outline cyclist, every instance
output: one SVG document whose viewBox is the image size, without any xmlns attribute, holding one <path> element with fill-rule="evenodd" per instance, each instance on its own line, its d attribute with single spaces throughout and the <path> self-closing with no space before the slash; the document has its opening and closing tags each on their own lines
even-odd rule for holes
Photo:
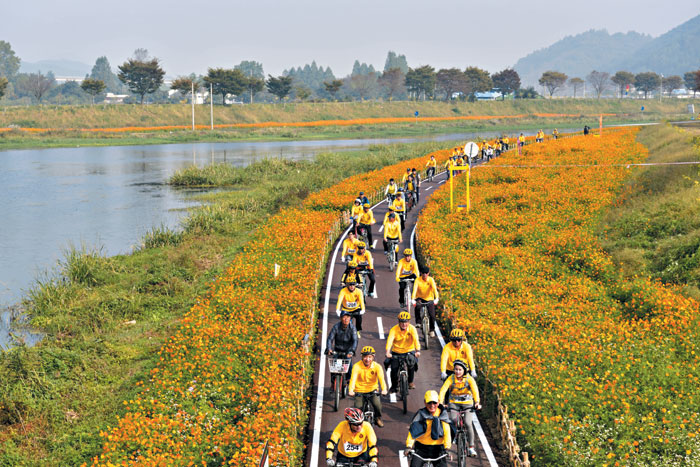
<svg viewBox="0 0 700 467">
<path fill-rule="evenodd" d="M 506 136 L 504 136 L 502 140 L 503 142 L 503 147 L 504 151 L 508 151 L 509 149 L 509 138 Z"/>
<path fill-rule="evenodd" d="M 389 201 L 389 202 L 393 202 L 394 199 L 399 187 L 396 183 L 394 179 L 395 178 L 391 178 L 385 190 L 385 195 Z"/>
<path fill-rule="evenodd" d="M 354 282 L 361 285 L 362 284 L 362 280 L 361 276 L 357 272 L 357 263 L 352 260 L 348 262 L 346 269 L 343 274 L 341 278 L 341 284 L 346 285 L 350 282 Z"/>
<path fill-rule="evenodd" d="M 412 303 L 414 306 L 414 314 L 417 324 L 419 318 L 416 310 L 417 302 L 426 303 L 427 305 L 430 320 L 430 328 L 429 333 L 430 337 L 435 337 L 435 308 L 439 299 L 436 284 L 433 278 L 429 276 L 430 269 L 425 265 L 420 271 L 420 276 L 415 280 L 412 293 Z"/>
<path fill-rule="evenodd" d="M 404 191 L 406 194 L 406 202 L 412 206 L 413 206 L 417 203 L 416 192 L 415 194 L 416 188 L 416 184 L 414 176 L 412 174 L 408 176 L 404 185 Z"/>
<path fill-rule="evenodd" d="M 471 376 L 467 374 L 467 365 L 461 360 L 454 361 L 454 374 L 447 378 L 442 387 L 439 394 L 439 402 L 444 405 L 447 400 L 450 409 L 449 416 L 454 426 L 457 426 L 457 419 L 460 409 L 474 407 L 477 411 L 481 408 L 478 388 L 475 380 Z M 468 450 L 469 456 L 476 457 L 473 423 L 472 419 L 473 415 L 472 411 L 467 411 L 465 420 L 468 432 Z"/>
<path fill-rule="evenodd" d="M 424 458 L 438 458 L 451 448 L 452 443 L 451 432 L 451 422 L 444 408 L 439 402 L 438 392 L 429 389 L 424 395 L 425 408 L 421 408 L 413 417 L 407 437 L 405 454 L 408 458 L 414 452 Z M 414 456 L 411 460 L 411 467 L 422 467 L 423 461 Z M 447 459 L 443 458 L 432 465 L 436 467 L 447 467 Z"/>
<path fill-rule="evenodd" d="M 337 463 L 332 459 L 336 447 L 338 451 L 336 462 L 361 462 L 368 463 L 368 467 L 377 467 L 378 455 L 377 442 L 377 438 L 372 426 L 364 421 L 364 415 L 361 410 L 354 408 L 346 408 L 344 414 L 346 418 L 337 425 L 326 445 L 326 464 L 330 467 L 334 467 Z"/>
<path fill-rule="evenodd" d="M 370 283 L 369 284 L 368 295 L 374 296 L 375 280 L 372 254 L 366 250 L 366 244 L 363 242 L 359 242 L 357 246 L 358 250 L 352 260 L 356 262 L 358 272 L 365 271 Z M 368 286 L 364 282 L 363 287 Z"/>
<path fill-rule="evenodd" d="M 416 205 L 419 201 L 420 197 L 420 190 L 421 180 L 420 175 L 415 168 L 412 168 L 412 174 L 414 178 L 414 188 L 416 200 Z"/>
<path fill-rule="evenodd" d="M 340 321 L 333 326 L 328 336 L 326 346 L 328 355 L 332 355 L 335 351 L 340 358 L 347 358 L 351 359 L 355 353 L 358 344 L 357 335 L 357 331 L 351 320 L 351 315 L 342 310 Z M 350 366 L 346 375 L 346 381 L 350 381 L 352 366 Z"/>
<path fill-rule="evenodd" d="M 395 357 L 405 354 L 408 361 L 408 381 L 410 389 L 415 389 L 414 378 L 417 367 L 417 360 L 420 356 L 420 346 L 416 329 L 410 322 L 410 314 L 406 311 L 398 313 L 398 324 L 392 327 L 387 338 L 385 367 L 390 365 L 391 371 L 391 391 L 395 393 L 398 389 L 398 376 L 400 359 Z"/>
<path fill-rule="evenodd" d="M 397 241 L 400 243 L 402 242 L 401 224 L 395 213 L 389 210 L 388 216 L 388 220 L 384 222 L 383 241 L 384 251 L 388 253 L 388 243 L 390 240 Z"/>
<path fill-rule="evenodd" d="M 355 397 L 354 404 L 355 408 L 362 409 L 363 401 L 362 395 L 375 392 L 379 388 L 381 388 L 381 394 L 386 396 L 387 392 L 386 383 L 384 377 L 384 372 L 380 365 L 374 361 L 376 352 L 372 346 L 364 346 L 361 351 L 362 359 L 353 365 L 351 378 L 348 388 L 348 395 Z M 374 408 L 376 417 L 375 422 L 377 426 L 382 427 L 385 425 L 381 420 L 382 410 L 381 402 L 378 395 L 374 394 L 370 400 Z"/>
<path fill-rule="evenodd" d="M 403 231 L 405 228 L 405 224 L 406 206 L 405 202 L 403 198 L 403 194 L 400 188 L 396 195 L 396 198 L 392 204 L 393 209 L 400 218 L 401 222 L 401 230 Z"/>
<path fill-rule="evenodd" d="M 359 340 L 360 336 L 360 332 L 362 329 L 362 316 L 365 312 L 365 308 L 364 297 L 362 291 L 356 288 L 356 282 L 348 282 L 344 288 L 339 293 L 336 309 L 337 316 L 340 316 L 342 311 L 348 314 L 356 319 L 357 336 Z"/>
<path fill-rule="evenodd" d="M 522 148 L 523 147 L 525 142 L 525 138 L 522 132 L 517 139 L 517 141 L 518 147 Z"/>
<path fill-rule="evenodd" d="M 406 284 L 406 280 L 415 280 L 419 274 L 419 269 L 417 261 L 412 257 L 413 253 L 412 249 L 406 248 L 403 252 L 404 256 L 405 257 L 398 261 L 397 265 L 395 278 L 399 285 L 399 301 L 401 309 L 407 305 L 404 301 L 405 290 Z"/>
<path fill-rule="evenodd" d="M 450 178 L 452 174 L 451 168 L 455 165 L 453 159 L 454 155 L 453 157 L 448 158 L 444 165 L 445 170 L 447 173 L 447 177 Z"/>
<path fill-rule="evenodd" d="M 341 257 L 342 262 L 349 261 L 357 250 L 357 246 L 356 246 L 359 241 L 356 236 L 355 232 L 351 230 L 348 234 L 347 238 L 343 242 L 343 248 L 342 252 Z"/>
<path fill-rule="evenodd" d="M 358 197 L 360 200 L 362 205 L 370 203 L 369 202 L 369 200 L 365 195 L 363 191 L 360 191 Z"/>
<path fill-rule="evenodd" d="M 461 360 L 467 364 L 473 378 L 476 378 L 476 374 L 472 348 L 469 343 L 467 343 L 464 331 L 460 329 L 453 329 L 449 335 L 450 342 L 443 347 L 440 366 L 441 378 L 444 381 L 449 375 L 453 374 L 453 365 L 456 360 Z"/>
<path fill-rule="evenodd" d="M 401 181 L 401 185 L 404 186 L 405 186 L 406 181 L 411 172 L 411 170 L 412 169 L 408 168 L 406 169 L 406 173 L 404 173 Z"/>
<path fill-rule="evenodd" d="M 427 176 L 432 178 L 435 174 L 437 163 L 436 159 L 434 155 L 431 155 L 431 156 L 427 163 L 426 162 L 427 172 Z"/>
<path fill-rule="evenodd" d="M 558 139 L 559 133 L 557 128 L 555 128 L 552 133 L 553 136 L 555 140 Z"/>
<path fill-rule="evenodd" d="M 386 213 L 383 221 L 383 225 L 386 226 L 386 224 L 389 220 L 389 216 L 392 214 L 396 215 L 393 205 L 390 204 Z"/>
<path fill-rule="evenodd" d="M 371 226 L 376 223 L 374 216 L 369 203 L 365 203 L 363 206 L 363 213 L 359 216 L 358 221 L 358 234 L 361 228 L 365 228 L 367 233 L 367 239 L 371 249 L 373 241 Z"/>
<path fill-rule="evenodd" d="M 362 202 L 360 198 L 356 198 L 354 202 L 350 215 L 352 220 L 352 231 L 355 232 L 357 231 L 357 222 L 360 216 L 363 212 Z"/>
</svg>

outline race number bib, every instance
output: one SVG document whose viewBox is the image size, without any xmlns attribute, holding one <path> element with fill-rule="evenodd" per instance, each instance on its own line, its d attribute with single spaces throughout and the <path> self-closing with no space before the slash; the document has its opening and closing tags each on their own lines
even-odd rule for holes
<svg viewBox="0 0 700 467">
<path fill-rule="evenodd" d="M 361 444 L 353 444 L 349 442 L 345 442 L 344 445 L 344 451 L 349 454 L 352 453 L 356 453 L 358 454 L 362 452 L 363 445 Z"/>
<path fill-rule="evenodd" d="M 348 301 L 346 303 L 346 308 L 353 309 L 358 307 L 358 303 L 353 301 L 354 302 Z"/>
</svg>

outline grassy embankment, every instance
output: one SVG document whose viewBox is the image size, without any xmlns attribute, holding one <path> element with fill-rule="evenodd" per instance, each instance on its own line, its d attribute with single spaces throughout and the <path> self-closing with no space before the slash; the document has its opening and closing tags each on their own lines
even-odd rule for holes
<svg viewBox="0 0 700 467">
<path fill-rule="evenodd" d="M 191 125 L 190 105 L 164 105 L 142 106 L 137 105 L 26 107 L 4 107 L 0 113 L 0 127 L 53 128 L 49 132 L 32 133 L 16 130 L 0 133 L 0 149 L 89 145 L 156 144 L 202 141 L 320 139 L 409 136 L 468 131 L 518 131 L 544 127 L 579 128 L 586 124 L 597 126 L 596 114 L 605 113 L 617 115 L 605 118 L 605 124 L 685 118 L 687 101 L 669 99 L 662 101 L 568 99 L 530 100 L 478 102 L 374 102 L 262 104 L 214 107 L 215 124 L 228 124 L 274 122 L 298 122 L 376 118 L 411 118 L 416 110 L 421 114 L 418 122 L 402 123 L 362 124 L 346 126 L 236 128 L 185 130 L 148 130 L 99 133 L 76 131 L 82 129 L 136 127 L 145 128 L 172 125 Z M 420 121 L 425 117 L 455 117 L 493 115 L 494 119 L 432 122 Z M 196 124 L 209 125 L 209 107 L 196 105 Z M 577 117 L 537 117 L 532 114 L 569 114 Z M 528 115 L 517 119 L 497 117 L 509 115 Z M 639 111 L 644 104 L 645 112 Z"/>
<path fill-rule="evenodd" d="M 622 198 L 604 217 L 600 229 L 604 247 L 611 253 L 615 261 L 628 275 L 645 274 L 664 282 L 683 286 L 686 294 L 698 300 L 700 295 L 700 165 L 664 165 L 630 169 L 633 173 Z M 700 161 L 700 138 L 692 134 L 700 134 L 700 125 L 692 126 L 685 130 L 665 125 L 645 128 L 638 134 L 638 141 L 648 147 L 650 152 L 648 163 L 670 163 L 684 161 Z"/>
<path fill-rule="evenodd" d="M 321 155 L 313 162 L 262 161 L 242 169 L 221 165 L 195 170 L 186 170 L 172 178 L 173 185 L 224 186 L 223 190 L 200 196 L 205 205 L 192 210 L 181 234 L 157 228 L 145 237 L 143 247 L 131 255 L 107 257 L 87 252 L 72 251 L 63 260 L 59 278 L 39 284 L 30 292 L 28 306 L 33 324 L 45 330 L 47 337 L 34 348 L 19 347 L 0 355 L 0 465 L 75 465 L 88 460 L 100 452 L 103 441 L 99 431 L 113 425 L 124 412 L 123 402 L 133 397 L 159 359 L 158 352 L 178 321 L 226 264 L 239 252 L 254 228 L 282 207 L 296 205 L 310 193 L 338 182 L 342 178 L 427 153 L 451 143 L 419 143 L 408 145 L 375 146 L 368 151 Z"/>
</svg>

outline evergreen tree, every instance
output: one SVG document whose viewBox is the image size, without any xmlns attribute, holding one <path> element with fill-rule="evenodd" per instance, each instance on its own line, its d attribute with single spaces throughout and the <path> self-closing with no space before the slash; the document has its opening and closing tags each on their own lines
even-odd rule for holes
<svg viewBox="0 0 700 467">
<path fill-rule="evenodd" d="M 16 56 L 14 51 L 13 51 L 9 42 L 0 40 L 0 76 L 4 76 L 9 81 L 13 80 L 15 76 L 18 72 L 20 67 L 20 58 Z"/>
<path fill-rule="evenodd" d="M 611 81 L 618 87 L 618 96 L 621 98 L 627 86 L 634 84 L 635 78 L 634 74 L 626 71 L 618 71 L 611 77 Z"/>
<path fill-rule="evenodd" d="M 8 84 L 8 82 L 7 78 L 3 77 L 0 77 L 0 97 L 1 99 L 4 95 Z"/>
<path fill-rule="evenodd" d="M 405 75 L 409 69 L 405 55 L 397 55 L 394 51 L 389 51 L 386 59 L 384 69 L 384 73 L 392 69 L 397 68 Z"/>
<path fill-rule="evenodd" d="M 140 96 L 140 103 L 143 104 L 145 94 L 150 94 L 156 92 L 162 84 L 165 71 L 160 67 L 158 59 L 154 58 L 148 61 L 141 61 L 133 58 L 128 60 L 118 67 L 119 71 L 118 77 L 120 81 L 127 85 L 132 92 Z"/>
<path fill-rule="evenodd" d="M 264 74 L 263 67 L 262 63 L 254 61 L 242 61 L 237 65 L 233 68 L 240 70 L 246 77 L 251 78 L 251 77 L 264 80 L 265 75 Z"/>
<path fill-rule="evenodd" d="M 203 79 L 206 84 L 211 85 L 213 94 L 221 94 L 222 98 L 222 104 L 225 105 L 227 95 L 239 95 L 246 90 L 247 78 L 240 69 L 209 68 L 208 73 Z"/>
<path fill-rule="evenodd" d="M 274 77 L 268 74 L 268 79 L 266 83 L 267 88 L 270 93 L 278 97 L 281 102 L 284 98 L 288 95 L 292 88 L 292 78 L 288 76 L 284 76 Z"/>
<path fill-rule="evenodd" d="M 94 106 L 95 97 L 105 90 L 105 83 L 102 81 L 89 78 L 85 78 L 82 82 L 80 86 L 81 89 L 92 97 L 92 103 Z"/>
<path fill-rule="evenodd" d="M 360 75 L 366 75 L 372 73 L 377 73 L 373 66 L 365 63 L 361 63 L 357 60 L 355 60 L 351 74 L 351 76 Z"/>
<path fill-rule="evenodd" d="M 88 78 L 104 82 L 106 92 L 119 93 L 122 91 L 122 86 L 117 77 L 113 72 L 106 56 L 100 56 L 96 61 Z"/>
</svg>

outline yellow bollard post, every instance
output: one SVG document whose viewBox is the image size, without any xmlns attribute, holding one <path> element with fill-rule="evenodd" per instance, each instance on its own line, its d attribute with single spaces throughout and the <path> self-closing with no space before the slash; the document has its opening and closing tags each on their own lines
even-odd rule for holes
<svg viewBox="0 0 700 467">
<path fill-rule="evenodd" d="M 467 210 L 469 213 L 470 209 L 470 177 L 471 165 L 469 165 L 469 167 L 467 171 L 466 184 L 466 196 L 467 200 L 466 202 Z"/>
<path fill-rule="evenodd" d="M 452 169 L 451 164 L 449 168 L 448 167 L 450 178 L 450 211 L 452 214 L 453 210 L 453 184 L 454 172 Z"/>
</svg>

